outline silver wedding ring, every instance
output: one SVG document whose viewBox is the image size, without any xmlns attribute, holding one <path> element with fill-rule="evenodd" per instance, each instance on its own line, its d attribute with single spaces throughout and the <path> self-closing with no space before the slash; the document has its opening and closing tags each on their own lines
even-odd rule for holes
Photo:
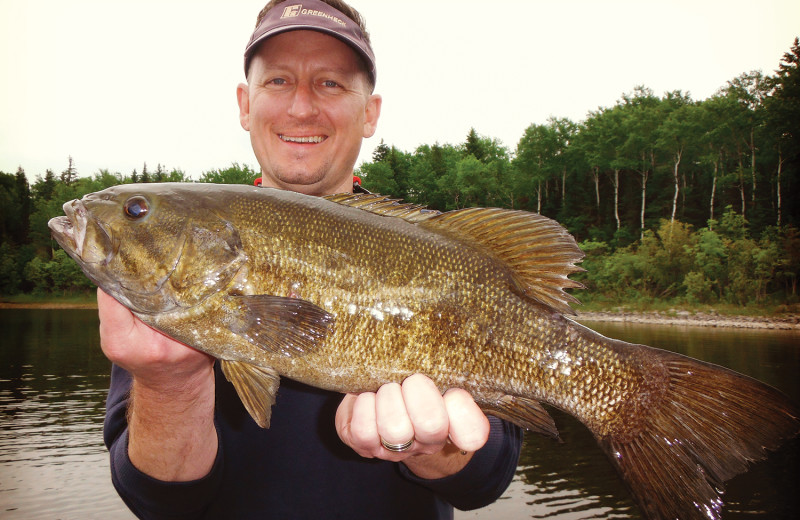
<svg viewBox="0 0 800 520">
<path fill-rule="evenodd" d="M 412 437 L 409 441 L 399 444 L 393 444 L 389 443 L 382 438 L 380 440 L 383 447 L 389 451 L 398 453 L 408 451 L 414 443 L 414 438 Z"/>
</svg>

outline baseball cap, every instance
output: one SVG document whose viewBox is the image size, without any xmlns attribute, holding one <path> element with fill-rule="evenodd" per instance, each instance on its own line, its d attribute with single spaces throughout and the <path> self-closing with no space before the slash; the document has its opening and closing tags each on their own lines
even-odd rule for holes
<svg viewBox="0 0 800 520">
<path fill-rule="evenodd" d="M 258 46 L 267 39 L 278 34 L 294 30 L 314 30 L 328 34 L 341 40 L 352 47 L 363 59 L 373 85 L 376 80 L 376 69 L 374 52 L 357 23 L 333 7 L 319 0 L 304 0 L 300 3 L 284 2 L 274 7 L 267 12 L 251 37 L 244 54 L 244 70 L 247 75 L 251 60 Z"/>
</svg>

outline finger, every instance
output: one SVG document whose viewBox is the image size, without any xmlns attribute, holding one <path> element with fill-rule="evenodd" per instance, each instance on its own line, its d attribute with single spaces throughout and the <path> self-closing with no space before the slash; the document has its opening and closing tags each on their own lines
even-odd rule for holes
<svg viewBox="0 0 800 520">
<path fill-rule="evenodd" d="M 345 434 L 343 441 L 361 456 L 370 458 L 379 455 L 382 449 L 378 432 L 376 420 L 376 393 L 366 392 L 361 394 L 349 394 L 346 398 L 348 403 L 342 403 L 350 409 L 342 411 L 348 423 L 344 428 Z"/>
<path fill-rule="evenodd" d="M 405 406 L 401 386 L 396 383 L 390 383 L 380 387 L 376 394 L 375 406 L 377 423 L 377 432 L 381 439 L 390 444 L 401 444 L 405 443 L 414 437 L 414 429 Z"/>
<path fill-rule="evenodd" d="M 97 294 L 98 311 L 101 348 L 106 356 L 113 362 L 117 362 L 124 354 L 125 338 L 129 336 L 135 327 L 134 318 L 131 312 L 98 287 Z"/>
<path fill-rule="evenodd" d="M 134 318 L 130 311 L 98 287 L 97 292 L 98 313 L 100 320 L 100 325 L 101 329 L 118 330 L 122 327 L 132 327 Z"/>
<path fill-rule="evenodd" d="M 490 428 L 488 419 L 469 393 L 461 389 L 450 389 L 444 395 L 444 401 L 450 423 L 449 435 L 453 443 L 462 450 L 470 452 L 478 451 L 488 440 Z"/>
<path fill-rule="evenodd" d="M 438 451 L 447 441 L 449 429 L 449 420 L 443 398 L 438 388 L 431 379 L 421 374 L 409 376 L 402 384 L 402 392 L 407 412 L 412 424 L 415 438 L 420 444 L 436 448 L 432 451 Z M 432 452 L 429 448 L 425 452 Z"/>
<path fill-rule="evenodd" d="M 352 420 L 353 410 L 357 394 L 346 394 L 338 406 L 335 416 L 335 427 L 338 435 L 344 443 L 349 445 L 350 435 L 350 425 Z"/>
</svg>

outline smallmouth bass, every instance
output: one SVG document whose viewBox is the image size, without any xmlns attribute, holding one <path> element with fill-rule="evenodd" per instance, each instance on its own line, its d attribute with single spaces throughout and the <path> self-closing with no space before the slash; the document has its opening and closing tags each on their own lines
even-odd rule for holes
<svg viewBox="0 0 800 520">
<path fill-rule="evenodd" d="M 588 427 L 620 473 L 646 517 L 654 519 L 720 518 L 722 484 L 800 430 L 799 408 L 777 390 L 741 374 L 677 354 L 607 338 L 569 319 L 571 296 L 563 289 L 580 286 L 569 279 L 583 255 L 572 237 L 558 223 L 533 213 L 492 208 L 471 208 L 442 213 L 372 195 L 343 194 L 319 198 L 267 188 L 200 184 L 135 184 L 110 188 L 64 205 L 65 216 L 49 221 L 53 236 L 96 284 L 129 308 L 146 324 L 181 342 L 215 356 L 254 420 L 266 428 L 281 376 L 337 392 L 373 391 L 386 382 L 398 382 L 415 373 L 427 374 L 442 390 L 455 387 L 467 389 L 485 412 L 554 438 L 558 429 L 540 402 L 566 410 Z"/>
</svg>

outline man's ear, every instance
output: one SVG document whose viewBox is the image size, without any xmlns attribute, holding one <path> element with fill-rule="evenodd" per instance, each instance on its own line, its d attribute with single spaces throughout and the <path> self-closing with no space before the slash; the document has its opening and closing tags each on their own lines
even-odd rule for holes
<svg viewBox="0 0 800 520">
<path fill-rule="evenodd" d="M 250 110 L 249 103 L 249 88 L 247 84 L 241 83 L 237 87 L 237 98 L 240 111 L 240 123 L 244 130 L 249 131 L 249 114 Z"/>
<path fill-rule="evenodd" d="M 368 98 L 365 109 L 365 118 L 363 132 L 363 137 L 366 138 L 372 137 L 376 131 L 381 109 L 382 99 L 380 95 L 373 94 Z"/>
</svg>

